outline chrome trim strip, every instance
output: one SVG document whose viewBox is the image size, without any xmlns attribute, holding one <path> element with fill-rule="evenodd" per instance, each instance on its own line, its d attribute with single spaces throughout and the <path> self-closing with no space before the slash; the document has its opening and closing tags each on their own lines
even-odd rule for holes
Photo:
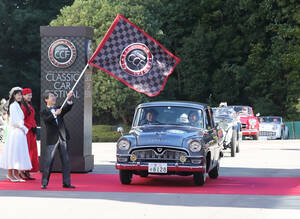
<svg viewBox="0 0 300 219">
<path fill-rule="evenodd" d="M 167 146 L 155 145 L 150 145 L 148 146 L 141 146 L 131 147 L 129 151 L 129 153 L 132 153 L 133 150 L 137 150 L 145 148 L 150 148 L 148 149 L 155 148 L 160 148 L 169 149 L 167 148 L 173 149 L 179 151 L 181 150 L 186 152 L 189 156 L 190 154 L 188 150 L 184 148 L 180 148 L 171 146 Z"/>
</svg>

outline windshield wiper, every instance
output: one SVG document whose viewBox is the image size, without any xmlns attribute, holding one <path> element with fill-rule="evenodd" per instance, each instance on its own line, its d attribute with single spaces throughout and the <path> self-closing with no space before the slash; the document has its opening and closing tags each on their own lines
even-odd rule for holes
<svg viewBox="0 0 300 219">
<path fill-rule="evenodd" d="M 163 125 L 169 125 L 182 126 L 186 126 L 184 124 L 172 123 L 160 123 Z"/>
</svg>

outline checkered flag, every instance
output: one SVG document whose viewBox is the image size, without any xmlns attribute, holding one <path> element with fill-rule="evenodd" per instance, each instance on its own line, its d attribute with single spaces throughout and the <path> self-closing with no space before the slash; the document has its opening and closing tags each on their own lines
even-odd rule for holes
<svg viewBox="0 0 300 219">
<path fill-rule="evenodd" d="M 102 70 L 121 81 L 131 88 L 141 93 L 144 93 L 151 97 L 159 94 L 164 88 L 168 77 L 173 71 L 180 60 L 168 51 L 154 39 L 134 24 L 121 15 L 118 14 L 105 36 L 99 45 L 96 51 L 88 63 Z"/>
</svg>

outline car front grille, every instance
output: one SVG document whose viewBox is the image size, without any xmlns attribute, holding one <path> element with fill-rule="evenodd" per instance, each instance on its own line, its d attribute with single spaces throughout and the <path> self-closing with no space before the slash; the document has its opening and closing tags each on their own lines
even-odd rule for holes
<svg viewBox="0 0 300 219">
<path fill-rule="evenodd" d="M 276 134 L 276 132 L 268 131 L 260 131 L 259 134 L 261 136 L 275 136 Z"/>
<path fill-rule="evenodd" d="M 246 129 L 247 128 L 247 124 L 245 123 L 241 123 L 241 125 L 242 129 Z"/>
<path fill-rule="evenodd" d="M 186 156 L 188 155 L 187 152 L 180 150 L 173 149 L 157 148 L 151 148 L 147 149 L 138 149 L 134 150 L 131 154 L 135 155 L 137 157 L 137 161 L 154 162 L 178 162 L 181 156 Z"/>
</svg>

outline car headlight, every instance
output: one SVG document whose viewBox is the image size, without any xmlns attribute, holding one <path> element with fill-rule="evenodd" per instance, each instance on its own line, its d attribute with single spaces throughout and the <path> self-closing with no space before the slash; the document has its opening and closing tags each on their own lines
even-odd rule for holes
<svg viewBox="0 0 300 219">
<path fill-rule="evenodd" d="M 128 140 L 124 139 L 123 139 L 119 141 L 117 145 L 117 147 L 121 150 L 128 150 L 130 146 L 130 142 Z"/>
<path fill-rule="evenodd" d="M 201 143 L 197 141 L 191 141 L 189 144 L 189 149 L 193 152 L 199 152 L 201 149 Z"/>
<path fill-rule="evenodd" d="M 272 130 L 275 131 L 277 130 L 277 125 L 273 125 Z"/>
<path fill-rule="evenodd" d="M 253 128 L 255 126 L 257 121 L 255 120 L 257 119 L 249 119 L 249 123 Z"/>
</svg>

